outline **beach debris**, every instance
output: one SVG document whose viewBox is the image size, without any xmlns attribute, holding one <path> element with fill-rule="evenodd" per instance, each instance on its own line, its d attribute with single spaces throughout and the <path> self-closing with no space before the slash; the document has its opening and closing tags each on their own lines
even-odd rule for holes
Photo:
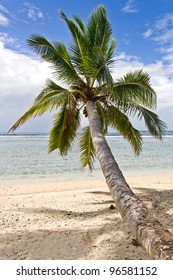
<svg viewBox="0 0 173 280">
<path fill-rule="evenodd" d="M 115 210 L 115 207 L 112 203 L 109 207 L 109 209 L 113 210 L 114 208 Z"/>
<path fill-rule="evenodd" d="M 138 239 L 132 238 L 132 244 L 135 246 L 140 246 L 140 243 L 136 240 Z"/>
</svg>

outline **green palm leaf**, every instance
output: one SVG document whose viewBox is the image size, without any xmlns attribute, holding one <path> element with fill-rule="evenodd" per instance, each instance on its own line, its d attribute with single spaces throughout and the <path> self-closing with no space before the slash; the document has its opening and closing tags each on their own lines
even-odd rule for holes
<svg viewBox="0 0 173 280">
<path fill-rule="evenodd" d="M 80 29 L 84 36 L 85 34 L 86 36 L 86 29 L 84 24 L 82 20 L 77 16 L 73 16 L 75 20 L 80 28 Z"/>
<path fill-rule="evenodd" d="M 47 93 L 47 91 L 45 88 L 39 95 L 40 97 L 35 99 L 35 104 L 29 108 L 23 116 L 17 120 L 17 122 L 12 126 L 8 132 L 9 133 L 14 131 L 20 126 L 29 120 L 30 118 L 43 115 L 44 113 L 48 111 L 52 111 L 54 109 L 58 109 L 56 108 L 63 104 L 64 104 L 65 101 L 68 100 L 69 96 L 69 92 L 68 91 L 60 92 L 54 91 Z M 41 98 L 40 98 L 42 94 L 43 95 L 45 95 Z M 45 93 L 46 91 L 46 95 Z"/>
<path fill-rule="evenodd" d="M 162 121 L 159 119 L 158 115 L 144 107 L 139 105 L 135 105 L 130 107 L 127 113 L 130 113 L 130 115 L 137 116 L 139 120 L 144 119 L 145 124 L 152 136 L 153 136 L 156 138 L 162 139 L 162 135 L 164 135 L 166 128 L 166 124 Z"/>
<path fill-rule="evenodd" d="M 151 87 L 149 75 L 141 70 L 137 70 L 139 71 L 130 72 L 127 74 L 117 82 L 115 83 L 112 91 L 110 95 L 111 100 L 120 107 L 128 108 L 129 104 L 128 104 L 130 101 L 130 104 L 134 103 L 143 105 L 154 109 L 156 106 L 156 94 L 152 87 Z"/>
<path fill-rule="evenodd" d="M 112 127 L 119 131 L 122 136 L 129 141 L 136 155 L 140 155 L 139 154 L 142 149 L 142 138 L 140 132 L 133 127 L 127 116 L 123 113 L 117 108 L 111 105 L 107 105 L 106 107 L 107 111 L 106 113 L 107 123 Z"/>
<path fill-rule="evenodd" d="M 89 22 L 87 28 L 87 34 L 83 22 L 78 17 L 74 17 L 77 23 L 77 24 L 68 18 L 66 16 L 61 10 L 60 12 L 61 16 L 65 21 L 70 31 L 72 36 L 73 42 L 70 49 L 72 54 L 71 55 L 71 60 L 75 68 L 85 79 L 88 85 L 93 85 L 96 80 L 100 83 L 106 82 L 112 84 L 113 80 L 110 73 L 108 66 L 113 63 L 113 51 L 115 46 L 114 39 L 110 44 L 109 41 L 112 31 L 107 19 L 105 8 L 101 5 L 90 17 Z"/>
<path fill-rule="evenodd" d="M 46 82 L 46 84 L 42 91 L 41 91 L 35 99 L 34 105 L 35 104 L 39 102 L 39 101 L 44 99 L 49 98 L 52 96 L 55 96 L 62 93 L 68 94 L 69 92 L 68 90 L 60 86 L 51 80 L 49 78 Z"/>
<path fill-rule="evenodd" d="M 89 77 L 87 74 L 86 68 L 88 63 L 87 57 L 88 49 L 87 47 L 88 45 L 86 37 L 86 34 L 83 22 L 78 17 L 74 17 L 77 22 L 77 24 L 68 18 L 66 16 L 63 11 L 59 10 L 62 19 L 65 20 L 66 23 L 71 33 L 73 41 L 70 49 L 72 53 L 71 58 L 72 61 L 77 70 L 80 74 L 80 75 L 84 76 L 88 84 L 89 84 Z"/>
<path fill-rule="evenodd" d="M 116 46 L 115 39 L 112 39 L 112 40 L 106 52 L 105 56 L 105 60 L 107 64 L 110 68 L 110 69 L 114 69 L 113 68 L 115 61 L 114 54 Z"/>
<path fill-rule="evenodd" d="M 106 83 L 110 86 L 113 82 L 113 80 L 110 72 L 110 68 L 111 66 L 114 62 L 113 53 L 115 49 L 115 42 L 113 39 L 110 44 L 110 38 L 112 34 L 112 30 L 110 25 L 107 19 L 106 12 L 103 6 L 101 5 L 91 14 L 87 27 L 87 36 L 88 40 L 90 43 L 90 47 L 88 55 L 90 62 L 87 64 L 91 66 L 90 67 L 89 74 L 90 72 L 91 77 L 93 77 L 92 82 L 92 86 L 96 80 L 100 83 L 98 84 Z"/>
<path fill-rule="evenodd" d="M 80 149 L 81 153 L 80 160 L 82 168 L 85 168 L 87 165 L 91 171 L 93 168 L 93 164 L 95 156 L 95 150 L 92 141 L 90 131 L 88 126 L 84 128 L 83 127 L 82 133 L 80 137 Z"/>
<path fill-rule="evenodd" d="M 68 99 L 64 105 L 63 105 L 58 113 L 54 115 L 54 119 L 53 126 L 50 132 L 49 139 L 49 152 L 51 152 L 56 149 L 59 149 L 61 155 L 66 155 L 68 151 L 71 147 L 72 143 L 76 136 L 76 132 L 78 127 L 80 123 L 80 113 L 78 108 L 76 108 L 76 103 L 73 97 L 72 96 L 69 100 Z"/>
<path fill-rule="evenodd" d="M 93 11 L 89 19 L 87 27 L 87 36 L 91 44 L 91 45 L 100 47 L 104 54 L 107 49 L 110 38 L 112 34 L 112 29 L 107 19 L 106 12 L 105 8 L 101 5 L 99 6 L 98 6 L 96 10 Z"/>
<path fill-rule="evenodd" d="M 64 44 L 59 42 L 55 42 L 53 46 L 50 42 L 48 42 L 43 36 L 37 35 L 32 35 L 27 41 L 28 45 L 32 47 L 36 53 L 37 53 L 45 60 L 51 63 L 53 68 L 54 68 L 54 74 L 56 74 L 56 79 L 58 74 L 59 79 L 63 82 L 71 84 L 75 82 L 78 83 L 83 83 L 83 82 L 76 72 L 71 62 L 70 57 L 66 48 Z"/>
</svg>

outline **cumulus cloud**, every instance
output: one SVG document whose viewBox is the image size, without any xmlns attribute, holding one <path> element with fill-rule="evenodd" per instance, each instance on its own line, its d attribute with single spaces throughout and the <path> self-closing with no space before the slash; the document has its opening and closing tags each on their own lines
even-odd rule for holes
<svg viewBox="0 0 173 280">
<path fill-rule="evenodd" d="M 138 11 L 138 10 L 135 6 L 135 1 L 133 0 L 128 0 L 128 1 L 122 9 L 123 12 L 126 13 L 137 13 Z"/>
<path fill-rule="evenodd" d="M 0 123 L 0 131 L 4 131 L 7 132 L 12 125 L 32 104 L 34 99 L 44 85 L 46 79 L 51 76 L 51 71 L 47 64 L 37 59 L 32 58 L 27 55 L 17 53 L 4 46 L 4 43 L 0 42 L 0 61 L 1 69 L 0 82 L 1 86 L 0 97 L 0 119 L 4 121 Z M 156 63 L 148 64 L 143 64 L 139 57 L 127 55 L 126 53 L 119 53 L 116 57 L 116 61 L 113 76 L 115 80 L 116 80 L 125 74 L 129 71 L 133 71 L 139 69 L 143 69 L 149 73 L 151 77 L 151 82 L 153 87 L 157 93 L 158 99 L 158 107 L 157 112 L 161 118 L 168 124 L 168 128 L 172 129 L 173 127 L 172 115 L 173 107 L 173 102 L 172 85 L 173 77 L 169 74 L 173 72 L 173 64 L 169 66 L 162 61 L 157 61 Z M 17 131 L 48 131 L 51 125 L 51 119 L 50 115 L 46 115 L 45 117 L 37 118 L 29 122 Z M 146 129 L 140 123 L 138 129 Z"/>
<path fill-rule="evenodd" d="M 28 18 L 34 21 L 36 21 L 40 19 L 43 19 L 44 17 L 42 11 L 40 10 L 41 9 L 35 6 L 30 4 L 29 2 L 25 2 L 24 5 L 25 6 Z"/>
<path fill-rule="evenodd" d="M 126 74 L 127 72 L 142 69 L 147 72 L 148 72 L 151 78 L 151 83 L 153 87 L 157 94 L 157 113 L 159 114 L 160 118 L 164 120 L 167 124 L 169 129 L 173 129 L 173 121 L 171 115 L 173 111 L 173 94 L 172 90 L 173 80 L 173 75 L 170 75 L 170 73 L 173 73 L 173 63 L 168 65 L 168 64 L 161 60 L 151 64 L 145 64 L 140 61 L 140 58 L 129 56 L 124 53 L 120 53 L 116 58 L 115 68 L 113 74 L 114 79 L 116 80 Z"/>
<path fill-rule="evenodd" d="M 0 117 L 3 122 L 1 121 L 0 127 L 0 131 L 7 131 L 10 127 L 32 104 L 35 97 L 43 86 L 47 78 L 50 77 L 50 70 L 47 64 L 43 62 L 33 59 L 25 55 L 17 53 L 4 47 L 4 43 L 0 42 L 0 61 L 1 69 L 0 82 L 1 86 L 0 97 Z M 38 130 L 37 120 L 35 123 Z M 44 131 L 44 125 L 41 130 Z M 33 130 L 34 125 L 31 129 Z"/>
</svg>

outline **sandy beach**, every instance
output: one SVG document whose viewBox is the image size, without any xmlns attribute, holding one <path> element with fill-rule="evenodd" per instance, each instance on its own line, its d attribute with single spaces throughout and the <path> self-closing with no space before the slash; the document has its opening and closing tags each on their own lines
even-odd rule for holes
<svg viewBox="0 0 173 280">
<path fill-rule="evenodd" d="M 49 260 L 56 259 L 66 260 L 71 259 L 95 259 L 99 260 L 106 259 L 140 259 L 144 260 L 149 258 L 144 250 L 139 246 L 134 246 L 131 241 L 133 237 L 127 225 L 125 225 L 116 209 L 109 209 L 113 203 L 104 179 L 101 180 L 79 181 L 23 181 L 0 181 L 0 259 L 15 259 L 20 260 L 45 259 Z M 156 218 L 173 233 L 173 177 L 164 175 L 159 177 L 126 178 L 133 189 L 141 198 L 153 212 Z"/>
</svg>

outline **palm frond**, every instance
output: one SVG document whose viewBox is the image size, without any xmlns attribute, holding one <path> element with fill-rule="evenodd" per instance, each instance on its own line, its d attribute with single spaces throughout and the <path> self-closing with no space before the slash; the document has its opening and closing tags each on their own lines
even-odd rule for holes
<svg viewBox="0 0 173 280">
<path fill-rule="evenodd" d="M 55 42 L 53 46 L 50 42 L 48 42 L 43 36 L 37 35 L 32 35 L 27 41 L 28 45 L 38 54 L 46 61 L 50 62 L 54 69 L 55 69 L 56 77 L 57 79 L 57 76 L 64 82 L 71 84 L 75 82 L 82 82 L 81 78 L 77 74 L 72 64 L 66 48 L 64 44 L 59 42 Z"/>
<path fill-rule="evenodd" d="M 81 77 L 77 72 L 75 68 L 74 67 L 68 52 L 64 44 L 61 43 L 57 41 L 55 43 L 54 41 L 54 46 L 59 55 L 60 55 L 61 59 L 64 59 L 61 61 L 54 61 L 53 67 L 55 76 L 57 79 L 57 74 L 61 81 L 70 84 L 84 84 L 84 82 Z M 69 66 L 66 67 L 66 62 L 67 62 Z"/>
<path fill-rule="evenodd" d="M 142 149 L 142 139 L 141 135 L 139 131 L 133 127 L 127 116 L 123 113 L 117 108 L 111 105 L 106 105 L 107 114 L 106 112 L 107 123 L 112 127 L 119 131 L 122 136 L 129 141 L 136 155 L 140 155 L 139 154 Z"/>
<path fill-rule="evenodd" d="M 76 132 L 78 127 L 80 123 L 80 114 L 79 110 L 76 106 L 75 100 L 72 97 L 63 105 L 58 113 L 54 115 L 54 120 L 52 128 L 49 135 L 49 152 L 51 152 L 56 149 L 59 149 L 61 156 L 66 155 L 68 151 L 71 147 L 72 143 L 76 136 Z"/>
<path fill-rule="evenodd" d="M 109 42 L 112 31 L 107 19 L 106 14 L 104 7 L 101 4 L 93 13 L 90 18 L 86 30 L 82 21 L 78 17 L 74 17 L 78 25 L 73 21 L 66 17 L 66 15 L 60 10 L 61 17 L 65 20 L 73 38 L 73 42 L 70 48 L 71 52 L 71 60 L 75 68 L 80 75 L 84 76 L 87 82 L 87 84 L 92 86 L 96 80 L 101 84 L 105 82 L 111 85 L 113 82 L 108 65 L 112 64 L 114 60 L 113 58 L 114 40 L 110 44 Z"/>
<path fill-rule="evenodd" d="M 79 17 L 75 16 L 74 17 L 74 18 L 77 23 L 77 26 L 76 24 L 73 20 L 69 19 L 62 10 L 59 10 L 60 15 L 61 17 L 66 23 L 71 33 L 72 37 L 74 40 L 76 42 L 82 38 L 83 38 L 83 34 L 85 30 L 85 27 L 82 21 Z"/>
<path fill-rule="evenodd" d="M 105 60 L 108 66 L 109 65 L 111 67 L 113 66 L 115 61 L 114 54 L 116 46 L 116 42 L 115 39 L 111 39 L 113 40 L 111 41 L 109 46 L 105 55 Z"/>
<path fill-rule="evenodd" d="M 82 32 L 84 31 L 84 25 L 82 21 L 78 17 L 74 17 L 77 22 L 77 24 L 72 20 L 66 17 L 66 16 L 63 11 L 59 10 L 62 19 L 65 20 L 66 23 L 69 29 L 72 36 L 73 41 L 71 46 L 70 49 L 72 53 L 71 58 L 73 63 L 80 75 L 84 76 L 87 82 L 89 83 L 89 78 L 86 71 L 87 61 L 87 45 L 86 32 Z"/>
<path fill-rule="evenodd" d="M 92 82 L 91 81 L 91 86 L 93 86 L 96 80 L 100 85 L 105 83 L 109 86 L 113 84 L 113 79 L 111 75 L 110 68 L 108 64 L 110 62 L 109 60 L 107 64 L 107 59 L 106 55 L 103 54 L 101 48 L 98 46 L 92 46 L 89 50 L 86 60 L 87 61 L 86 66 L 87 64 L 86 71 Z"/>
<path fill-rule="evenodd" d="M 48 98 L 55 95 L 62 93 L 68 93 L 70 92 L 66 89 L 60 86 L 50 79 L 48 79 L 45 86 L 35 99 L 34 102 L 34 104 L 38 103 L 41 99 L 46 98 Z"/>
<path fill-rule="evenodd" d="M 43 115 L 45 112 L 50 111 L 57 108 L 65 103 L 68 99 L 70 94 L 69 91 L 59 86 L 54 83 L 54 87 L 50 88 L 50 84 L 53 85 L 53 83 L 50 79 L 47 84 L 44 88 L 35 99 L 35 101 L 33 105 L 29 108 L 23 116 L 19 118 L 16 122 L 10 129 L 8 132 L 9 133 L 14 131 L 20 126 L 29 120 L 30 118 Z"/>
<path fill-rule="evenodd" d="M 152 136 L 153 136 L 156 138 L 162 139 L 162 135 L 164 135 L 167 127 L 165 123 L 159 119 L 158 115 L 155 113 L 142 106 L 138 105 L 134 105 L 136 106 L 131 106 L 127 112 L 134 116 L 136 115 L 139 120 L 144 119 L 145 124 Z"/>
<path fill-rule="evenodd" d="M 82 133 L 80 137 L 80 148 L 81 154 L 80 159 L 81 165 L 83 169 L 87 166 L 88 166 L 91 171 L 93 169 L 93 165 L 95 156 L 95 150 L 92 141 L 89 127 L 88 126 L 84 128 L 83 127 Z"/>
<path fill-rule="evenodd" d="M 78 24 L 78 25 L 80 28 L 80 29 L 85 36 L 86 34 L 86 30 L 85 26 L 83 22 L 78 16 L 75 15 L 73 16 L 75 20 Z"/>
<path fill-rule="evenodd" d="M 111 75 L 110 70 L 107 64 L 106 64 L 102 66 L 101 66 L 97 74 L 97 79 L 94 80 L 96 80 L 100 83 L 98 84 L 102 84 L 106 82 L 108 86 L 113 85 L 113 79 Z"/>
<path fill-rule="evenodd" d="M 90 65 L 90 74 L 92 78 L 92 86 L 96 80 L 99 84 L 106 83 L 109 85 L 113 83 L 113 80 L 110 71 L 111 66 L 114 62 L 113 54 L 115 47 L 115 43 L 113 39 L 110 43 L 110 38 L 112 34 L 112 30 L 110 25 L 107 19 L 106 12 L 105 8 L 101 5 L 94 10 L 89 19 L 87 27 L 87 36 L 89 43 L 90 41 L 90 46 L 88 56 L 91 61 L 87 64 Z"/>
<path fill-rule="evenodd" d="M 89 62 L 88 51 L 87 42 L 85 43 L 81 43 L 79 42 L 78 46 L 76 43 L 72 43 L 70 47 L 71 55 L 71 60 L 73 64 L 75 69 L 82 77 L 88 84 L 89 86 L 90 82 L 90 77 L 88 72 L 87 69 L 89 66 Z M 90 67 L 91 69 L 91 66 Z"/>
<path fill-rule="evenodd" d="M 110 38 L 112 34 L 112 29 L 107 19 L 105 7 L 104 9 L 103 5 L 99 5 L 96 10 L 93 11 L 89 19 L 87 26 L 87 36 L 90 42 L 93 46 L 99 46 L 104 54 L 107 49 Z"/>
<path fill-rule="evenodd" d="M 126 74 L 123 78 L 119 79 L 119 81 L 114 84 L 112 91 L 110 95 L 111 100 L 118 106 L 121 107 L 127 107 L 128 109 L 128 103 L 140 104 L 153 109 L 156 107 L 156 94 L 152 87 L 151 87 L 149 75 L 141 70 L 137 70 L 139 71 L 130 72 Z"/>
</svg>

